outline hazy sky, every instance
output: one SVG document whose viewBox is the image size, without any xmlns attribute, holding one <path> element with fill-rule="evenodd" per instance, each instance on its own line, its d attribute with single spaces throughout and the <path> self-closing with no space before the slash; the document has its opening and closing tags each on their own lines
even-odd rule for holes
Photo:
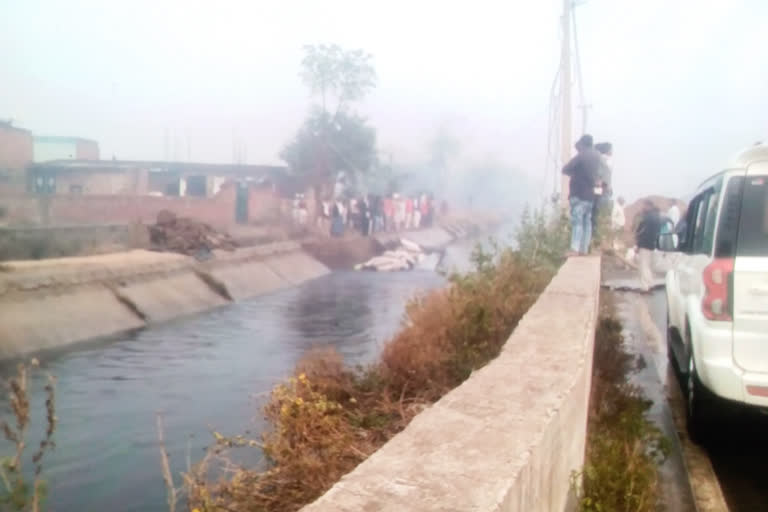
<svg viewBox="0 0 768 512">
<path fill-rule="evenodd" d="M 309 96 L 298 77 L 302 44 L 327 42 L 372 52 L 379 79 L 378 89 L 358 108 L 378 127 L 379 145 L 398 161 L 421 159 L 439 126 L 446 125 L 461 138 L 464 160 L 500 159 L 534 176 L 544 174 L 548 106 L 551 84 L 558 65 L 561 0 L 442 1 L 218 1 L 0 0 L 0 119 L 11 117 L 37 134 L 74 135 L 99 139 L 103 158 L 162 159 L 165 154 L 165 131 L 171 131 L 171 157 L 187 159 L 188 141 L 193 161 L 232 162 L 234 136 L 246 142 L 248 163 L 279 163 L 277 153 L 298 127 L 309 106 Z M 599 140 L 610 139 L 615 145 L 615 189 L 630 198 L 649 193 L 685 195 L 703 178 L 719 169 L 733 152 L 768 135 L 768 67 L 765 63 L 765 24 L 768 19 L 768 0 L 588 0 L 576 9 L 587 104 L 591 104 L 588 129 Z M 576 116 L 574 137 L 582 125 Z"/>
</svg>

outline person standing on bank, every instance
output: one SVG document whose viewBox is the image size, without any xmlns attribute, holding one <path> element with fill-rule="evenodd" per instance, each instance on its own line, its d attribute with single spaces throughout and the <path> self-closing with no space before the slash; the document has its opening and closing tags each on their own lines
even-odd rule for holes
<svg viewBox="0 0 768 512">
<path fill-rule="evenodd" d="M 362 236 L 366 237 L 369 236 L 370 228 L 370 223 L 371 219 L 369 206 L 367 198 L 362 198 L 358 200 L 358 207 L 360 222 L 360 229 Z"/>
<path fill-rule="evenodd" d="M 562 173 L 570 177 L 569 196 L 572 232 L 570 250 L 566 256 L 585 255 L 589 253 L 592 234 L 592 213 L 595 196 L 595 191 L 601 160 L 600 154 L 593 147 L 593 136 L 584 134 L 575 144 L 577 155 L 570 160 L 562 169 Z"/>
<path fill-rule="evenodd" d="M 613 241 L 612 244 L 614 250 L 619 250 L 623 248 L 623 243 L 622 241 L 626 223 L 626 219 L 624 210 L 625 202 L 624 197 L 619 197 L 616 201 L 612 203 L 611 216 L 611 228 Z"/>
<path fill-rule="evenodd" d="M 653 264 L 653 257 L 662 224 L 660 210 L 649 200 L 645 200 L 641 219 L 637 226 L 635 234 L 638 251 L 638 261 L 640 286 L 642 293 L 649 293 L 654 283 Z"/>
<path fill-rule="evenodd" d="M 611 142 L 602 142 L 595 144 L 594 148 L 600 153 L 600 164 L 598 172 L 598 182 L 596 188 L 596 197 L 593 206 L 592 218 L 593 236 L 599 227 L 600 216 L 605 212 L 609 212 L 612 201 L 612 188 L 611 184 L 612 178 L 612 171 L 611 160 L 613 152 Z"/>
</svg>

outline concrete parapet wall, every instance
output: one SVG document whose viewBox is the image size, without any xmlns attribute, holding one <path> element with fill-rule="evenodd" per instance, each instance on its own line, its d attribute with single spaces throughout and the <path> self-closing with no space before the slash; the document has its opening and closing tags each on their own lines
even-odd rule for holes
<svg viewBox="0 0 768 512">
<path fill-rule="evenodd" d="M 326 267 L 301 251 L 300 246 L 293 242 L 280 242 L 216 255 L 214 260 L 202 263 L 183 255 L 139 250 L 105 255 L 33 261 L 4 262 L 0 268 L 0 359 L 63 346 L 76 342 L 110 335 L 218 307 L 233 301 L 249 298 L 319 277 L 329 272 Z"/>
<path fill-rule="evenodd" d="M 597 318 L 600 269 L 599 258 L 576 258 L 568 260 L 535 304 L 522 319 L 497 358 L 414 419 L 404 430 L 345 477 L 317 501 L 303 508 L 304 512 L 412 511 L 545 512 L 562 511 L 573 507 L 570 482 L 571 471 L 580 469 L 583 463 L 592 368 L 592 352 Z"/>
</svg>

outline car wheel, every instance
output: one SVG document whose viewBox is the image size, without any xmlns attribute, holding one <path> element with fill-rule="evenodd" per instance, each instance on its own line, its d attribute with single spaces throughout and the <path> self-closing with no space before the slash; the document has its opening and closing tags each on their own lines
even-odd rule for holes
<svg viewBox="0 0 768 512">
<path fill-rule="evenodd" d="M 716 416 L 717 407 L 716 398 L 701 382 L 697 374 L 693 354 L 690 349 L 687 363 L 687 373 L 685 377 L 685 381 L 687 428 L 689 436 L 693 441 L 700 444 L 706 441 L 712 431 Z"/>
<path fill-rule="evenodd" d="M 670 321 L 669 313 L 667 310 L 666 321 L 666 334 L 667 354 L 669 363 L 676 374 L 679 374 L 679 370 L 674 351 L 673 344 L 673 336 L 671 328 Z"/>
</svg>

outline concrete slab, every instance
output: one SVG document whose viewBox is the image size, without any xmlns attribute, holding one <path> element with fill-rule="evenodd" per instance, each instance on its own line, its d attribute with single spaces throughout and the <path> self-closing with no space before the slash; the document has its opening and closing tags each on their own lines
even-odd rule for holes
<svg viewBox="0 0 768 512">
<path fill-rule="evenodd" d="M 28 353 L 57 347 L 78 341 L 109 335 L 128 330 L 142 327 L 144 322 L 116 299 L 113 293 L 102 285 L 73 288 L 67 293 L 45 295 L 41 294 L 31 294 L 24 300 L 0 300 L 0 358 L 9 358 Z"/>
<path fill-rule="evenodd" d="M 331 271 L 324 265 L 307 254 L 301 251 L 298 251 L 273 257 L 269 257 L 264 260 L 264 264 L 280 277 L 289 283 L 297 285 L 309 280 L 328 274 Z"/>
<path fill-rule="evenodd" d="M 239 264 L 217 266 L 211 270 L 211 274 L 225 285 L 233 299 L 241 300 L 260 295 L 269 293 L 288 286 L 292 283 L 287 281 L 274 272 L 269 266 L 259 261 L 253 261 Z"/>
<path fill-rule="evenodd" d="M 218 307 L 230 302 L 214 291 L 193 272 L 189 271 L 153 279 L 143 280 L 116 287 L 117 292 L 129 300 L 146 318 L 147 323 L 156 323 Z"/>
</svg>

